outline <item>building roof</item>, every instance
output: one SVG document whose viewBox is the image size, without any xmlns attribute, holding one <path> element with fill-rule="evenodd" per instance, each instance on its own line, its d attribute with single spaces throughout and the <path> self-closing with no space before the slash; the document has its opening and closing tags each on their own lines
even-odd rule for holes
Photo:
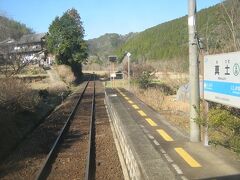
<svg viewBox="0 0 240 180">
<path fill-rule="evenodd" d="M 0 52 L 1 56 L 3 54 L 9 53 L 10 49 L 13 48 L 13 47 L 16 42 L 14 39 L 9 38 L 5 40 L 0 42 Z"/>
<path fill-rule="evenodd" d="M 3 46 L 11 44 L 16 42 L 14 39 L 8 38 L 5 40 L 0 42 L 0 46 Z"/>
<path fill-rule="evenodd" d="M 47 34 L 45 33 L 41 33 L 37 34 L 31 34 L 23 35 L 18 42 L 18 44 L 34 43 L 41 42 L 42 38 Z"/>
</svg>

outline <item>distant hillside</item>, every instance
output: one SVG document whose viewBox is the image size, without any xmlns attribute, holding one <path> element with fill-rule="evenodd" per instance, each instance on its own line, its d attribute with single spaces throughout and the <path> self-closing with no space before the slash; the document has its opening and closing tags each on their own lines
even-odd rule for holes
<svg viewBox="0 0 240 180">
<path fill-rule="evenodd" d="M 130 40 L 124 44 L 117 50 L 117 54 L 120 55 L 127 51 L 131 52 L 133 59 L 143 59 L 141 58 L 155 60 L 157 59 L 172 58 L 181 54 L 185 51 L 187 51 L 188 44 L 187 43 L 187 24 L 186 17 L 178 19 L 168 22 L 164 23 L 154 27 L 148 29 L 140 33 Z"/>
<path fill-rule="evenodd" d="M 95 55 L 95 62 L 99 62 L 99 58 L 103 60 L 110 54 L 116 54 L 121 59 L 126 51 L 131 52 L 132 56 L 131 57 L 132 61 L 162 61 L 167 62 L 173 60 L 186 71 L 188 68 L 188 36 L 187 15 L 148 29 L 142 32 L 134 34 L 130 34 L 123 36 L 116 34 L 106 34 L 98 38 L 90 40 L 88 42 L 90 50 L 90 55 Z M 197 13 L 198 37 L 202 38 L 206 51 L 210 54 L 215 53 L 228 52 L 240 50 L 240 0 L 226 0 L 223 5 L 219 4 L 202 10 Z M 231 21 L 233 22 L 233 26 L 231 26 Z"/>
<path fill-rule="evenodd" d="M 164 23 L 148 29 L 138 34 L 127 42 L 117 49 L 117 54 L 121 57 L 124 52 L 128 51 L 132 53 L 132 60 L 165 60 L 178 59 L 182 62 L 188 64 L 188 35 L 187 16 L 185 16 L 180 18 Z M 234 23 L 236 33 L 236 37 L 240 37 L 239 25 L 240 5 L 240 1 L 236 0 L 227 0 L 223 6 L 219 4 L 209 8 L 200 11 L 197 16 L 198 30 L 199 37 L 204 38 L 204 42 L 209 53 L 215 53 L 220 52 L 233 51 L 238 48 L 234 47 L 232 34 L 230 29 L 227 23 L 231 25 L 229 17 L 228 18 L 227 13 L 229 13 L 231 17 L 234 17 L 233 21 Z M 239 43 L 239 39 L 237 42 Z"/>
<path fill-rule="evenodd" d="M 19 39 L 22 35 L 32 33 L 32 30 L 29 28 L 25 26 L 27 25 L 18 22 L 14 20 L 8 18 L 1 15 L 0 16 L 0 41 L 2 41 L 8 38 Z"/>
<path fill-rule="evenodd" d="M 98 38 L 88 40 L 89 52 L 90 57 L 93 56 L 99 58 L 101 61 L 105 59 L 110 55 L 113 55 L 117 48 L 118 48 L 122 45 L 129 39 L 135 35 L 135 33 L 130 33 L 126 35 L 121 35 L 114 33 L 108 33 Z"/>
</svg>

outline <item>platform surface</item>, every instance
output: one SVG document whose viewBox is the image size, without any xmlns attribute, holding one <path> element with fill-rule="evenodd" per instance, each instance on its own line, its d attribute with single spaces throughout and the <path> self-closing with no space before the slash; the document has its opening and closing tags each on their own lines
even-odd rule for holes
<svg viewBox="0 0 240 180">
<path fill-rule="evenodd" d="M 151 141 L 151 145 L 156 149 L 159 154 L 167 163 L 170 169 L 177 175 L 183 179 L 240 179 L 240 157 L 233 153 L 223 148 L 219 147 L 205 146 L 201 143 L 195 143 L 189 142 L 188 135 L 172 125 L 160 114 L 148 106 L 137 98 L 131 93 L 124 89 L 118 88 L 120 89 L 106 89 L 107 95 L 113 96 L 118 99 L 119 106 L 123 106 L 130 115 L 132 121 L 135 121 L 141 129 L 146 137 Z M 117 109 L 118 104 L 115 105 Z"/>
</svg>

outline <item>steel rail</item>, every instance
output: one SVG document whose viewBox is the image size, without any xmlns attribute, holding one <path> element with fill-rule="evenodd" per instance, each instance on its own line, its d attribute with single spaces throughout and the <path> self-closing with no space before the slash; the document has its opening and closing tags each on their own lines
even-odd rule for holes
<svg viewBox="0 0 240 180">
<path fill-rule="evenodd" d="M 54 143 L 43 164 L 37 174 L 35 179 L 38 180 L 46 179 L 50 171 L 50 168 L 49 168 L 52 162 L 55 157 L 57 149 L 61 141 L 64 134 L 68 128 L 70 124 L 70 122 L 74 115 L 76 111 L 78 106 L 82 99 L 91 78 L 92 77 L 90 77 L 83 91 L 78 100 L 71 113 L 63 127 L 60 132 L 60 133 Z"/>
<path fill-rule="evenodd" d="M 95 128 L 95 75 L 94 77 L 94 91 L 92 99 L 92 107 L 90 121 L 89 141 L 88 147 L 88 151 L 86 167 L 85 174 L 85 180 L 91 180 L 95 179 L 95 166 L 96 168 L 95 158 L 96 154 L 95 153 L 95 133 L 96 135 Z"/>
</svg>

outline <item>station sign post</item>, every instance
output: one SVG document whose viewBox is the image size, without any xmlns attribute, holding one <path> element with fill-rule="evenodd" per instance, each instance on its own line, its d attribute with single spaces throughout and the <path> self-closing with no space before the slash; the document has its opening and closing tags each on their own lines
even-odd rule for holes
<svg viewBox="0 0 240 180">
<path fill-rule="evenodd" d="M 112 85 L 112 89 L 115 85 L 115 80 L 114 82 L 115 77 L 116 77 L 114 64 L 117 62 L 117 56 L 108 56 L 108 60 L 109 60 L 111 64 L 110 67 L 111 65 L 110 72 L 110 79 L 112 83 L 111 82 Z"/>
</svg>

